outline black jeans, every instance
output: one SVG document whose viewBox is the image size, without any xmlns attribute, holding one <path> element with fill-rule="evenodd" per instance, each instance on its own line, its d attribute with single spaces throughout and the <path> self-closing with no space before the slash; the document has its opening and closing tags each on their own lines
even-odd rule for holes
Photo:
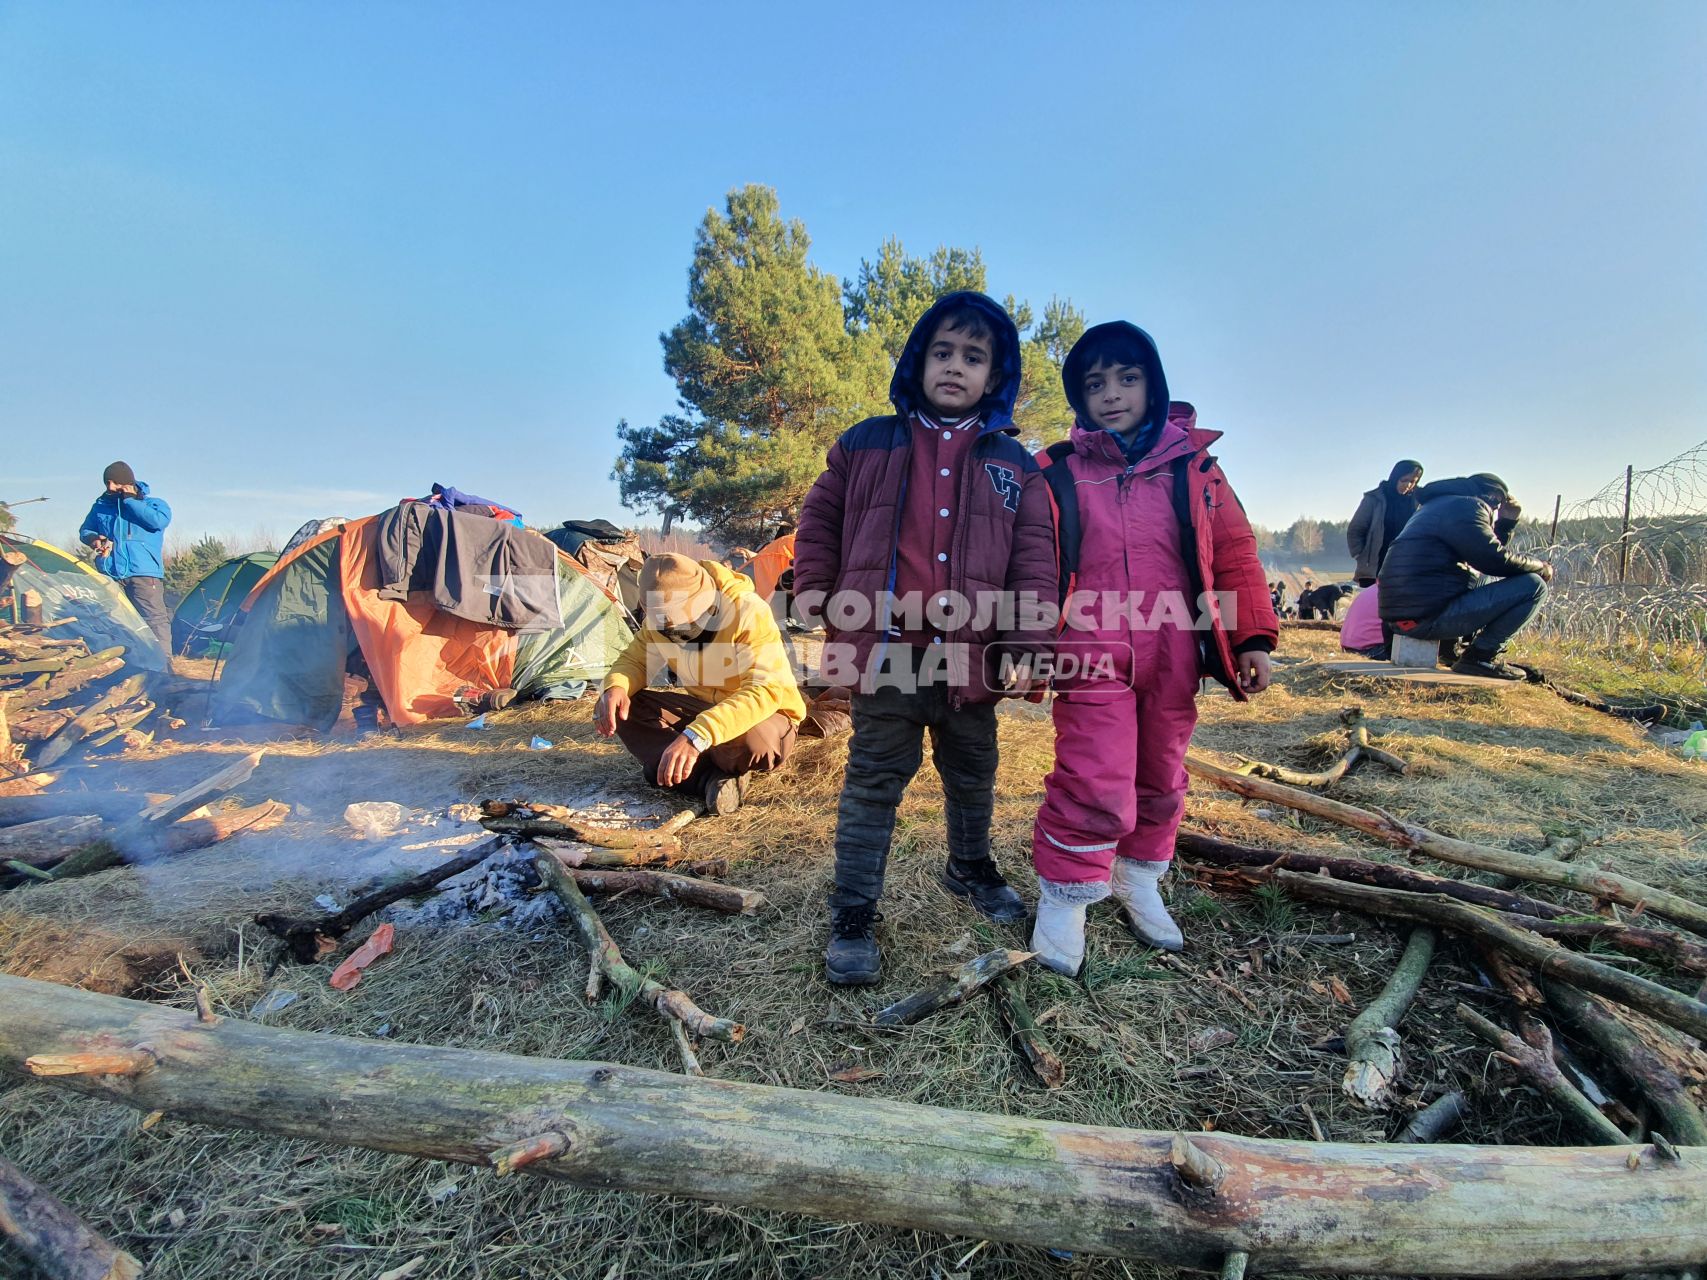
<svg viewBox="0 0 1707 1280">
<path fill-rule="evenodd" d="M 951 707 L 949 689 L 932 685 L 910 693 L 888 687 L 852 698 L 853 733 L 839 806 L 835 845 L 835 886 L 829 901 L 832 908 L 873 904 L 881 897 L 897 808 L 906 786 L 922 764 L 924 734 L 929 729 L 934 763 L 943 783 L 948 844 L 951 857 L 967 862 L 988 859 L 998 751 L 995 704 L 973 704 Z"/>
<path fill-rule="evenodd" d="M 1424 640 L 1442 640 L 1458 637 L 1466 638 L 1468 651 L 1479 658 L 1492 659 L 1535 613 L 1547 591 L 1547 583 L 1538 574 L 1526 573 L 1502 579 L 1474 588 L 1453 600 L 1435 617 L 1404 634 Z"/>
<path fill-rule="evenodd" d="M 159 641 L 166 654 L 171 655 L 173 648 L 171 615 L 165 604 L 162 579 L 154 577 L 132 577 L 122 581 L 127 596 Z"/>
</svg>

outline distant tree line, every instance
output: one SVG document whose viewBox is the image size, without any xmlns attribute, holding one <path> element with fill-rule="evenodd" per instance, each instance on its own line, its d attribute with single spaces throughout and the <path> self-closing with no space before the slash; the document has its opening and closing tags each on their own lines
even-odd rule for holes
<svg viewBox="0 0 1707 1280">
<path fill-rule="evenodd" d="M 1267 558 L 1308 558 L 1323 555 L 1341 557 L 1349 556 L 1346 538 L 1349 521 L 1326 521 L 1301 516 L 1284 530 L 1272 530 L 1262 525 L 1253 525 L 1259 553 Z"/>
</svg>

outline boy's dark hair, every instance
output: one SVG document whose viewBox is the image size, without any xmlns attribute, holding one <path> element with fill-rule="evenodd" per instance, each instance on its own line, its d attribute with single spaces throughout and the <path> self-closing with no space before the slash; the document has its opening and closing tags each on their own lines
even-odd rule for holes
<svg viewBox="0 0 1707 1280">
<path fill-rule="evenodd" d="M 991 346 L 991 365 L 999 370 L 1002 366 L 1005 356 L 1002 346 L 1002 336 L 997 332 L 986 314 L 976 305 L 969 301 L 948 304 L 936 316 L 936 329 L 944 329 L 965 334 L 969 337 L 985 341 Z M 932 334 L 926 335 L 927 340 L 935 335 L 933 330 Z"/>
<path fill-rule="evenodd" d="M 1099 331 L 1091 334 L 1081 349 L 1076 352 L 1078 365 L 1085 373 L 1103 366 L 1137 366 L 1150 372 L 1151 364 L 1150 352 L 1139 335 L 1128 326 L 1099 326 Z"/>
</svg>

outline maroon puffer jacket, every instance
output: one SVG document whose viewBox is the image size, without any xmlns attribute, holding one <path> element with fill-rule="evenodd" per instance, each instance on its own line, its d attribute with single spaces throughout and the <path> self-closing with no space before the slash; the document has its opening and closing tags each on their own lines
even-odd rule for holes
<svg viewBox="0 0 1707 1280">
<path fill-rule="evenodd" d="M 965 645 L 965 680 L 956 682 L 955 696 L 968 701 L 994 701 L 999 695 L 998 653 L 1047 652 L 1053 641 L 1052 619 L 1022 605 L 1027 599 L 1054 606 L 1058 573 L 1054 524 L 1048 489 L 1036 462 L 1014 438 L 1014 429 L 1005 425 L 984 427 L 964 468 L 950 564 L 952 593 L 971 604 L 1016 601 L 1022 608 L 986 609 L 983 627 L 976 615 L 944 629 L 944 643 Z M 829 450 L 826 468 L 805 499 L 796 536 L 795 600 L 809 618 L 823 616 L 830 642 L 847 646 L 860 673 L 870 673 L 883 656 L 879 646 L 893 637 L 882 598 L 894 588 L 902 507 L 911 451 L 911 427 L 903 416 L 867 419 L 846 432 Z M 862 624 L 843 629 L 835 624 L 834 597 L 843 592 L 859 597 Z"/>
</svg>

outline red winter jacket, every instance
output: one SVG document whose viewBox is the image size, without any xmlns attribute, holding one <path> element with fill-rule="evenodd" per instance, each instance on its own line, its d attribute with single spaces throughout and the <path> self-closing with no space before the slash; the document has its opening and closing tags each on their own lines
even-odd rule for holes
<svg viewBox="0 0 1707 1280">
<path fill-rule="evenodd" d="M 1172 401 L 1156 450 L 1171 456 L 1173 510 L 1182 531 L 1189 522 L 1192 562 L 1184 566 L 1193 588 L 1206 595 L 1211 627 L 1200 649 L 1202 671 L 1223 683 L 1237 700 L 1247 698 L 1237 681 L 1235 653 L 1256 649 L 1273 651 L 1279 626 L 1248 519 L 1209 448 L 1222 434 L 1197 427 L 1195 410 L 1188 402 Z M 1131 471 L 1110 433 L 1074 424 L 1070 451 L 1056 445 L 1056 457 L 1046 451 L 1038 458 L 1047 468 L 1064 467 L 1073 482 L 1067 503 L 1060 504 L 1064 570 L 1060 582 L 1063 598 L 1077 585 L 1071 573 L 1078 532 L 1090 520 L 1114 521 L 1109 504 L 1118 500 L 1121 475 Z M 1143 589 L 1146 583 L 1086 583 L 1088 588 L 1100 591 L 1110 586 Z M 1223 593 L 1231 596 L 1235 614 L 1229 623 L 1221 608 Z"/>
</svg>

